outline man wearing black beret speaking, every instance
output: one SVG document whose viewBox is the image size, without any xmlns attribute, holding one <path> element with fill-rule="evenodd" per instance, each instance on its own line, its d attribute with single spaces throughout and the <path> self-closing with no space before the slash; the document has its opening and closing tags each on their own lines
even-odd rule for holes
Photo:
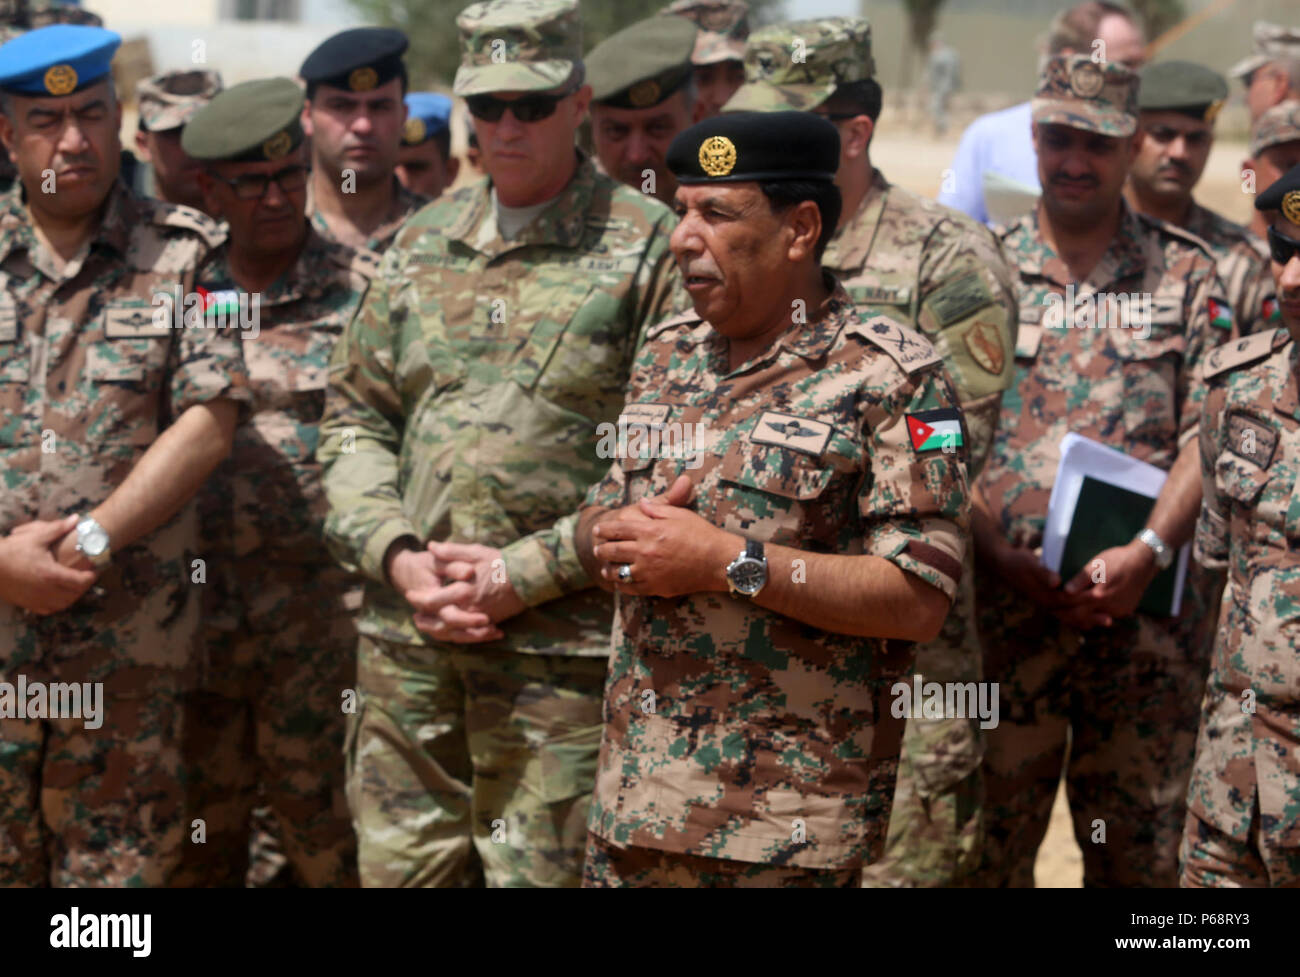
<svg viewBox="0 0 1300 977">
<path fill-rule="evenodd" d="M 576 531 L 577 549 L 590 574 L 618 593 L 605 705 L 605 727 L 590 814 L 585 886 L 858 886 L 863 865 L 882 854 L 904 722 L 892 716 L 888 696 L 911 666 L 912 644 L 938 634 L 957 584 L 968 534 L 965 424 L 940 356 L 923 336 L 884 316 L 863 317 L 819 260 L 839 218 L 839 138 L 833 124 L 807 113 L 740 113 L 712 118 L 681 133 L 668 151 L 680 221 L 669 242 L 695 309 L 653 327 L 635 365 L 617 432 L 619 449 L 606 478 L 591 490 Z M 679 508 L 650 498 L 685 498 L 688 481 L 691 501 Z"/>
</svg>

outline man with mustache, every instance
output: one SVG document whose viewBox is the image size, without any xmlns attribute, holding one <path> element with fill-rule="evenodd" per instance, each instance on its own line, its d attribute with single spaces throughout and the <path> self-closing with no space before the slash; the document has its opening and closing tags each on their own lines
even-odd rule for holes
<svg viewBox="0 0 1300 977">
<path fill-rule="evenodd" d="M 4 716 L 0 745 L 0 884 L 10 886 L 162 886 L 174 884 L 192 828 L 185 808 L 182 698 L 198 678 L 201 583 L 196 509 L 189 502 L 211 470 L 228 454 L 248 383 L 237 338 L 226 331 L 187 327 L 174 318 L 175 295 L 194 292 L 197 269 L 221 236 L 216 224 L 198 211 L 138 197 L 119 180 L 121 110 L 109 70 L 120 36 L 94 26 L 56 25 L 30 32 L 0 47 L 0 135 L 21 181 L 0 202 L 0 524 L 0 680 L 95 684 L 103 691 L 100 725 L 67 716 Z"/>
<path fill-rule="evenodd" d="M 355 612 L 360 603 L 360 580 L 333 564 L 322 538 L 326 506 L 316 451 L 330 352 L 358 306 L 378 260 L 320 236 L 304 218 L 307 170 L 301 123 L 302 92 L 288 77 L 244 82 L 219 94 L 184 128 L 183 149 L 203 165 L 198 178 L 209 212 L 225 222 L 229 233 L 200 270 L 199 286 L 210 299 L 203 317 L 214 328 L 238 329 L 254 395 L 249 417 L 236 428 L 234 449 L 199 494 L 203 550 L 208 565 L 203 636 L 208 656 L 205 683 L 187 701 L 193 731 L 186 741 L 196 815 L 206 822 L 206 842 L 192 848 L 190 884 L 244 886 L 249 864 L 250 817 L 261 792 L 273 835 L 283 844 L 287 881 L 304 886 L 356 886 L 356 841 L 345 809 L 343 756 L 345 695 L 355 687 Z M 241 328 L 248 312 L 256 329 Z"/>
<path fill-rule="evenodd" d="M 1129 173 L 1125 191 L 1126 200 L 1137 212 L 1172 223 L 1198 236 L 1211 247 L 1238 330 L 1245 335 L 1275 311 L 1273 280 L 1266 262 L 1267 253 L 1262 243 L 1247 229 L 1196 203 L 1192 193 L 1204 170 L 1214 143 L 1214 122 L 1229 92 L 1226 81 L 1212 70 L 1190 62 L 1172 61 L 1147 66 L 1141 73 L 1139 97 L 1139 149 Z"/>
<path fill-rule="evenodd" d="M 359 841 L 361 880 L 365 886 L 576 886 L 580 878 L 586 815 L 597 753 L 612 607 L 585 572 L 572 545 L 572 527 L 584 493 L 609 467 L 600 428 L 617 420 L 632 360 L 649 327 L 671 312 L 677 278 L 667 246 L 674 217 L 661 203 L 598 173 L 573 142 L 590 97 L 581 59 L 581 27 L 576 0 L 492 0 L 469 5 L 457 18 L 463 57 L 454 82 L 478 134 L 488 178 L 441 197 L 403 227 L 333 357 L 320 451 L 328 500 L 327 539 L 344 565 L 366 577 L 357 666 L 361 708 L 353 718 L 347 759 L 350 801 Z"/>
<path fill-rule="evenodd" d="M 198 185 L 197 175 L 201 167 L 181 147 L 182 130 L 188 121 L 222 89 L 221 75 L 215 71 L 193 70 L 169 72 L 140 81 L 136 91 L 138 120 L 135 138 L 136 153 L 141 163 L 148 167 L 150 194 L 168 202 L 204 210 L 204 196 Z"/>
<path fill-rule="evenodd" d="M 1033 130 L 1043 194 L 1037 208 L 1001 232 L 1004 251 L 1017 267 L 1020 314 L 1015 383 L 1005 398 L 992 454 L 974 495 L 973 519 L 978 563 L 977 597 L 986 654 L 986 679 L 1000 683 L 1001 719 L 988 735 L 985 848 L 980 881 L 989 885 L 1033 886 L 1033 866 L 1065 765 L 1076 837 L 1083 851 L 1085 885 L 1169 886 L 1174 884 L 1206 652 L 1180 634 L 1180 621 L 1136 610 L 1149 583 L 1191 536 L 1200 499 L 1196 430 L 1201 392 L 1195 373 L 1208 350 L 1233 334 L 1212 257 L 1198 237 L 1134 213 L 1122 197 L 1125 178 L 1138 147 L 1137 74 L 1120 65 L 1073 54 L 1047 60 L 1032 103 Z M 1072 431 L 1170 472 L 1144 528 L 1131 542 L 1098 552 L 1066 586 L 1042 564 L 1039 551 L 1063 436 Z M 1149 315 L 1129 306 L 1129 315 L 1092 299 L 1115 293 L 1152 297 Z M 1072 319 L 1065 320 L 1061 298 L 1070 286 L 1078 293 Z"/>
<path fill-rule="evenodd" d="M 845 207 L 823 259 L 862 312 L 887 316 L 922 333 L 935 346 L 952 376 L 969 432 L 969 474 L 976 478 L 991 448 L 1003 392 L 1012 381 L 1016 307 L 1011 274 L 994 234 L 969 218 L 891 183 L 871 162 L 870 149 L 882 103 L 882 89 L 875 75 L 870 24 L 863 18 L 826 18 L 764 27 L 751 35 L 746 57 L 747 80 L 725 109 L 786 110 L 799 107 L 832 121 L 840 134 L 840 160 L 835 179 Z M 871 886 L 948 886 L 964 884 L 978 865 L 980 838 L 982 732 L 972 717 L 909 716 L 885 856 L 867 868 L 864 881 Z M 916 669 L 928 681 L 966 683 L 981 679 L 982 655 L 974 622 L 974 553 L 969 553 L 952 609 L 938 638 L 917 648 Z"/>
<path fill-rule="evenodd" d="M 323 41 L 304 61 L 298 73 L 307 86 L 302 128 L 310 141 L 312 170 L 306 209 L 314 228 L 326 237 L 358 249 L 383 253 L 407 218 L 425 204 L 428 199 L 405 188 L 394 174 L 407 111 L 403 99 L 408 84 L 403 55 L 409 43 L 404 33 L 392 28 L 364 28 L 346 30 Z"/>
<path fill-rule="evenodd" d="M 695 310 L 655 326 L 634 367 L 620 428 L 698 429 L 692 450 L 624 451 L 588 495 L 576 538 L 585 566 L 619 594 L 584 881 L 585 886 L 858 887 L 864 865 L 882 856 L 904 718 L 891 707 L 895 683 L 910 672 L 913 645 L 937 636 L 962 572 L 968 513 L 965 424 L 940 356 L 924 337 L 893 319 L 861 313 L 820 259 L 838 221 L 839 138 L 831 123 L 804 112 L 728 112 L 682 132 L 667 156 L 679 183 L 672 248 Z M 693 490 L 689 504 L 666 505 L 651 496 Z"/>
<path fill-rule="evenodd" d="M 677 185 L 665 162 L 666 151 L 677 134 L 691 124 L 695 95 L 690 58 L 696 32 L 689 22 L 680 17 L 653 17 L 632 25 L 606 39 L 588 54 L 587 62 L 593 93 L 591 112 L 593 147 L 605 173 L 633 188 L 670 204 Z"/>
<path fill-rule="evenodd" d="M 1212 351 L 1205 364 L 1206 395 L 1199 436 L 1204 499 L 1196 531 L 1196 558 L 1228 572 L 1223 626 L 1218 633 L 1205 698 L 1188 801 L 1180 883 L 1189 887 L 1300 887 L 1300 622 L 1300 508 L 1297 504 L 1300 467 L 1300 169 L 1297 165 L 1257 198 L 1255 208 L 1269 220 L 1268 243 L 1283 325 Z"/>
</svg>

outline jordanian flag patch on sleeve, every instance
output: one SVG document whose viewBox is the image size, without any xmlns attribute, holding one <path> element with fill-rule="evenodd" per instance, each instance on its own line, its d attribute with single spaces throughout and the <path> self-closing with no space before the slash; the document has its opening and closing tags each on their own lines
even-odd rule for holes
<svg viewBox="0 0 1300 977">
<path fill-rule="evenodd" d="M 1280 307 L 1275 296 L 1269 296 L 1263 300 L 1261 312 L 1263 321 L 1270 323 L 1276 322 L 1281 319 Z"/>
<path fill-rule="evenodd" d="M 963 446 L 962 428 L 960 410 L 953 408 L 945 408 L 905 415 L 912 446 L 917 454 L 931 451 L 942 450 L 953 452 Z"/>
<path fill-rule="evenodd" d="M 1212 326 L 1223 329 L 1231 330 L 1233 324 L 1230 306 L 1222 300 L 1210 297 L 1208 301 L 1208 307 L 1210 322 Z"/>
</svg>

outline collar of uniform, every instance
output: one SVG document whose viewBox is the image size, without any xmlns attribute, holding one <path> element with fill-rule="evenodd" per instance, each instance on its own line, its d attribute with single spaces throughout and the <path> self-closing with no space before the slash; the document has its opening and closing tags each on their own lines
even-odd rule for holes
<svg viewBox="0 0 1300 977">
<path fill-rule="evenodd" d="M 107 246 L 121 256 L 126 254 L 129 247 L 131 230 L 141 220 L 139 198 L 118 178 L 110 189 L 100 223 L 90 242 L 90 247 Z M 21 181 L 15 180 L 14 185 L 0 199 L 0 261 L 5 260 L 12 252 L 23 250 L 33 253 L 37 242 L 27 211 Z"/>
<path fill-rule="evenodd" d="M 1294 340 L 1287 345 L 1286 361 L 1287 365 L 1285 385 L 1280 396 L 1273 401 L 1274 410 L 1286 416 L 1300 420 L 1300 386 L 1298 386 L 1297 373 L 1300 369 L 1300 346 Z"/>
<path fill-rule="evenodd" d="M 598 175 L 590 159 L 578 149 L 578 166 L 571 181 L 541 214 L 514 239 L 505 240 L 495 228 L 495 214 L 490 201 L 491 179 L 481 181 L 473 187 L 474 196 L 444 232 L 447 237 L 492 258 L 521 246 L 546 245 L 575 249 L 581 242 Z M 492 236 L 485 240 L 484 225 L 488 220 L 494 224 Z"/>
<path fill-rule="evenodd" d="M 422 195 L 416 194 L 406 188 L 396 177 L 392 176 L 393 196 L 389 213 L 379 227 L 376 234 L 366 243 L 369 248 L 393 236 L 407 218 L 429 201 Z M 329 225 L 315 203 L 312 188 L 312 181 L 308 180 L 305 204 L 304 209 L 312 226 L 324 236 L 329 235 Z"/>
<path fill-rule="evenodd" d="M 731 375 L 765 367 L 775 360 L 783 350 L 807 359 L 820 359 L 836 340 L 845 323 L 845 314 L 853 311 L 853 303 L 843 286 L 830 272 L 823 269 L 823 283 L 830 294 L 815 311 L 810 310 L 807 323 L 792 324 L 775 339 L 769 347 L 734 370 L 727 370 L 727 345 L 725 339 L 709 326 L 704 332 L 694 331 L 687 341 L 696 343 L 703 339 L 711 340 L 708 348 L 720 366 L 716 371 L 721 375 Z"/>
<path fill-rule="evenodd" d="M 1123 278 L 1140 274 L 1147 264 L 1143 247 L 1144 231 L 1138 216 L 1121 196 L 1121 216 L 1118 232 L 1088 277 L 1089 281 L 1096 282 L 1099 290 L 1105 285 Z M 1034 247 L 1020 250 L 1011 239 L 1015 237 L 1015 232 L 1008 236 L 1006 250 L 1014 255 L 1019 274 L 1045 277 L 1063 288 L 1072 282 L 1068 268 L 1042 235 L 1038 206 L 1023 220 L 1023 230 L 1032 235 Z"/>
<path fill-rule="evenodd" d="M 329 271 L 335 266 L 335 255 L 340 251 L 354 250 L 321 235 L 309 221 L 307 237 L 297 259 L 287 272 L 261 292 L 260 306 L 266 307 L 284 304 L 303 298 L 314 298 L 324 293 L 335 278 Z M 228 236 L 203 263 L 202 286 L 235 284 L 229 261 L 230 242 Z"/>
<path fill-rule="evenodd" d="M 866 262 L 887 201 L 890 184 L 879 169 L 873 168 L 871 185 L 856 212 L 835 234 L 829 243 L 822 259 L 823 266 L 840 270 L 860 268 Z"/>
</svg>

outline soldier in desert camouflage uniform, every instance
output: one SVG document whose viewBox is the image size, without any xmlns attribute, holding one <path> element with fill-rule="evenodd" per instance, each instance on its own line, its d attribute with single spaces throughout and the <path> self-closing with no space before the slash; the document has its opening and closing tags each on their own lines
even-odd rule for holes
<svg viewBox="0 0 1300 977">
<path fill-rule="evenodd" d="M 660 15 L 685 17 L 698 27 L 691 62 L 694 66 L 695 97 L 694 122 L 716 116 L 727 101 L 744 82 L 743 62 L 746 40 L 749 35 L 748 6 L 743 0 L 677 0 L 660 11 Z"/>
<path fill-rule="evenodd" d="M 1254 192 L 1258 195 L 1263 194 L 1283 175 L 1300 163 L 1300 101 L 1285 101 L 1269 109 L 1261 115 L 1252 128 L 1248 159 L 1243 164 L 1243 169 L 1254 178 Z M 1249 225 L 1250 229 L 1262 239 L 1267 236 L 1268 223 L 1263 213 L 1254 211 Z M 1275 328 L 1281 320 L 1274 309 L 1269 321 Z"/>
<path fill-rule="evenodd" d="M 168 72 L 142 80 L 136 87 L 138 119 L 135 137 L 136 154 L 140 162 L 136 169 L 136 188 L 142 193 L 172 203 L 182 204 L 204 210 L 204 200 L 197 181 L 198 164 L 180 147 L 183 127 L 223 88 L 221 76 L 215 71 L 187 70 Z"/>
<path fill-rule="evenodd" d="M 1179 620 L 1134 611 L 1146 587 L 1191 535 L 1200 496 L 1195 438 L 1199 390 L 1194 373 L 1206 351 L 1231 334 L 1230 314 L 1204 243 L 1172 226 L 1136 215 L 1122 200 L 1122 184 L 1136 148 L 1137 76 L 1128 69 L 1081 55 L 1057 55 L 1046 62 L 1033 103 L 1034 133 L 1044 194 L 1037 208 L 1002 231 L 1003 250 L 1019 269 L 1020 319 L 1016 383 L 1006 396 L 992 454 L 975 494 L 974 527 L 980 570 L 977 591 L 988 679 L 1000 683 L 1001 723 L 988 733 L 983 883 L 1031 886 L 1034 857 L 1047 825 L 1069 742 L 1068 783 L 1075 833 L 1084 854 L 1085 885 L 1172 886 L 1206 654 L 1178 636 Z M 1069 431 L 1100 442 L 1170 473 L 1140 538 L 1097 554 L 1064 589 L 1038 556 L 1062 438 Z M 1128 307 L 1090 304 L 1100 295 L 1136 296 Z M 1063 296 L 1077 289 L 1076 307 L 1066 310 Z M 1150 296 L 1150 315 L 1143 314 L 1141 296 Z"/>
<path fill-rule="evenodd" d="M 304 60 L 299 73 L 306 86 L 307 107 L 303 126 L 311 140 L 312 174 L 307 201 L 307 216 L 319 234 L 350 246 L 382 254 L 406 220 L 426 203 L 428 198 L 407 189 L 395 174 L 407 110 L 403 100 L 407 87 L 407 73 L 402 57 L 409 43 L 404 33 L 390 28 L 366 28 L 346 30 L 325 40 Z"/>
<path fill-rule="evenodd" d="M 1208 387 L 1199 434 L 1204 497 L 1194 545 L 1197 558 L 1229 573 L 1223 608 L 1224 623 L 1215 646 L 1189 792 L 1180 881 L 1184 886 L 1300 887 L 1300 558 L 1300 481 L 1300 205 L 1300 169 L 1298 165 L 1257 198 L 1255 208 L 1270 218 L 1269 244 L 1284 327 L 1269 330 L 1212 351 L 1202 372 Z"/>
<path fill-rule="evenodd" d="M 71 718 L 0 718 L 0 885 L 162 886 L 173 882 L 189 829 L 182 788 L 180 696 L 196 677 L 200 589 L 190 582 L 198 532 L 191 497 L 229 448 L 247 382 L 237 338 L 224 331 L 174 327 L 170 306 L 156 297 L 193 290 L 197 267 L 219 236 L 217 225 L 197 211 L 137 198 L 118 180 L 120 111 L 108 73 L 119 35 L 95 27 L 61 26 L 32 31 L 0 49 L 0 83 L 7 111 L 0 124 L 5 147 L 16 155 L 22 180 L 0 203 L 0 483 L 0 682 L 102 683 L 102 727 Z M 81 143 L 71 158 L 68 125 L 73 115 Z M 64 229 L 83 218 L 89 224 L 71 240 Z M 43 193 L 46 169 L 54 170 L 55 192 Z"/>
<path fill-rule="evenodd" d="M 961 573 L 968 515 L 963 422 L 939 355 L 923 337 L 889 318 L 863 316 L 818 259 L 839 214 L 839 140 L 833 126 L 806 113 L 728 113 L 690 128 L 675 141 L 667 160 L 680 181 L 673 248 L 696 311 L 656 327 L 637 361 L 619 428 L 664 432 L 658 452 L 628 448 L 589 495 L 578 536 L 579 554 L 620 592 L 584 885 L 858 886 L 864 864 L 882 855 L 904 723 L 889 708 L 893 685 L 911 669 L 911 644 L 937 635 Z M 695 489 L 690 507 L 646 504 L 655 491 L 681 496 L 683 483 Z M 948 452 L 941 437 L 914 433 L 942 427 L 953 434 Z M 671 444 L 672 430 L 694 432 L 680 444 Z"/>
<path fill-rule="evenodd" d="M 190 701 L 193 732 L 186 742 L 198 815 L 206 821 L 207 842 L 193 852 L 194 883 L 243 885 L 249 860 L 249 817 L 261 788 L 293 881 L 312 886 L 356 885 L 355 843 L 344 794 L 343 750 L 346 697 L 355 686 L 356 611 L 360 603 L 360 580 L 334 565 L 322 539 L 326 504 L 316 452 L 330 353 L 360 302 L 377 258 L 322 239 L 302 217 L 307 178 L 300 121 L 302 92 L 289 78 L 245 82 L 220 94 L 185 127 L 184 148 L 207 167 L 198 177 L 209 206 L 230 227 L 227 241 L 203 264 L 199 286 L 211 296 L 207 319 L 248 314 L 253 328 L 240 330 L 253 393 L 251 415 L 236 431 L 232 453 L 205 486 L 199 500 L 208 578 L 204 636 L 208 651 L 208 680 Z"/>
<path fill-rule="evenodd" d="M 941 354 L 953 380 L 970 432 L 969 450 L 972 479 L 982 469 L 996 429 L 1002 393 L 1012 380 L 1016 309 L 1011 273 L 991 232 L 965 216 L 890 183 L 870 162 L 868 148 L 881 107 L 881 89 L 874 76 L 870 25 L 862 18 L 831 18 L 766 27 L 751 35 L 746 60 L 747 82 L 726 107 L 766 110 L 805 108 L 835 122 L 842 138 L 838 181 L 846 207 L 823 260 L 863 312 L 887 315 L 925 334 Z M 965 879 L 979 861 L 982 737 L 977 717 L 913 718 L 908 721 L 885 859 L 867 868 L 867 885 L 954 885 Z M 969 552 L 954 604 L 938 640 L 917 648 L 916 670 L 927 682 L 979 682 L 982 671 L 982 653 L 975 624 L 973 552 Z M 795 37 L 802 43 L 803 63 L 793 63 Z"/>
<path fill-rule="evenodd" d="M 616 419 L 634 354 L 647 327 L 667 315 L 677 280 L 666 243 L 674 220 L 667 207 L 596 173 L 572 142 L 591 92 L 581 81 L 581 29 L 575 0 L 499 0 L 469 6 L 459 17 L 463 56 L 454 91 L 468 100 L 489 178 L 436 200 L 399 234 L 332 364 L 321 448 L 329 507 L 326 531 L 342 562 L 367 577 L 358 664 L 362 706 L 348 738 L 349 798 L 358 834 L 363 885 L 468 885 L 483 877 L 493 886 L 573 886 L 579 881 L 586 816 L 600 734 L 601 703 L 612 610 L 609 596 L 593 588 L 569 542 L 582 494 L 608 467 L 597 454 L 599 424 Z M 493 40 L 505 41 L 506 61 L 495 61 Z"/>
<path fill-rule="evenodd" d="M 1211 248 L 1239 333 L 1248 335 L 1267 315 L 1277 316 L 1265 245 L 1249 230 L 1196 203 L 1191 193 L 1203 172 L 1214 142 L 1214 122 L 1229 92 L 1225 79 L 1208 68 L 1189 62 L 1171 61 L 1147 66 L 1141 73 L 1139 97 L 1141 143 L 1126 185 L 1126 199 L 1137 212 L 1166 221 L 1198 236 Z"/>
</svg>

